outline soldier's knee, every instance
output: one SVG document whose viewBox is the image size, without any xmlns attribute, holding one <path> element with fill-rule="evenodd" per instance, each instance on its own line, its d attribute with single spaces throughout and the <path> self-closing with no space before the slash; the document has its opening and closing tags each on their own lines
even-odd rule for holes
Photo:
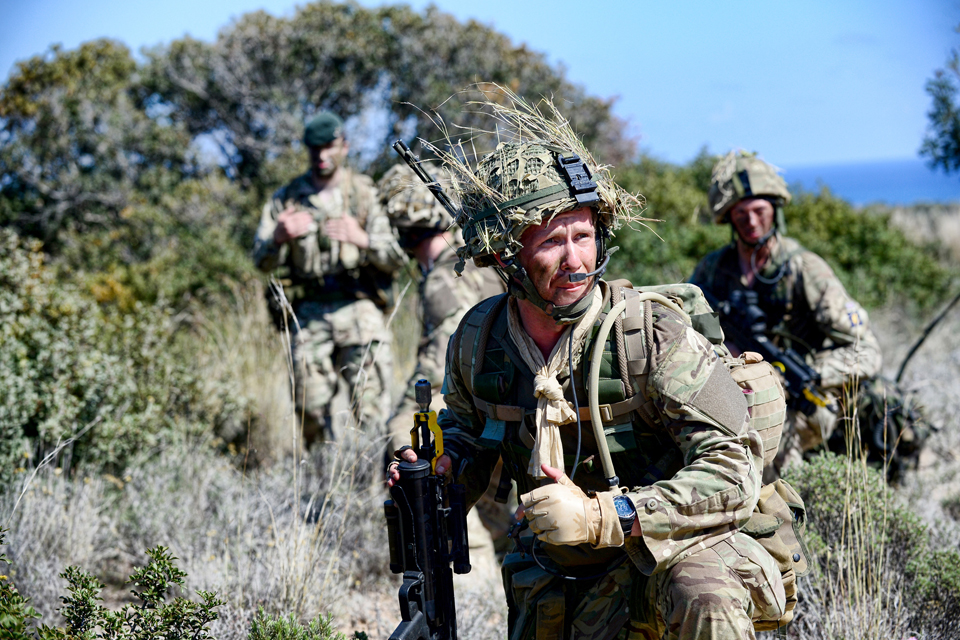
<svg viewBox="0 0 960 640">
<path fill-rule="evenodd" d="M 776 569 L 758 564 L 753 555 L 765 553 L 752 547 L 740 549 L 740 545 L 726 541 L 685 559 L 667 571 L 661 583 L 662 592 L 658 602 L 660 613 L 670 632 L 669 637 L 726 638 L 753 637 L 753 620 L 780 614 L 784 605 L 781 586 L 779 592 L 767 581 L 779 578 L 779 574 L 768 576 L 768 572 Z"/>
</svg>

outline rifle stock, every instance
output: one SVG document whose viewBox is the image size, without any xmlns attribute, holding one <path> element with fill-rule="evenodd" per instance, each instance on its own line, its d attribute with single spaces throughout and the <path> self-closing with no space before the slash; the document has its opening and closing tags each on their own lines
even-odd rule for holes
<svg viewBox="0 0 960 640">
<path fill-rule="evenodd" d="M 415 414 L 415 426 L 411 431 L 413 448 L 419 457 L 415 463 L 400 461 L 399 468 L 400 480 L 390 489 L 391 499 L 383 503 L 388 529 L 391 572 L 403 574 L 403 583 L 398 592 L 402 620 L 389 640 L 456 640 L 457 634 L 453 573 L 466 573 L 470 571 L 467 533 L 465 488 L 459 484 L 445 484 L 445 478 L 435 473 L 437 459 L 443 454 L 442 433 L 437 425 L 435 412 L 429 410 L 431 387 L 425 379 L 416 383 L 416 397 L 421 410 Z"/>
</svg>

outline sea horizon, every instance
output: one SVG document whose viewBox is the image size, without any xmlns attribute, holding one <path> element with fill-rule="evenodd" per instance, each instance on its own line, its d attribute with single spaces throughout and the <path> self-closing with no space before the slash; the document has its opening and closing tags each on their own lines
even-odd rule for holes
<svg viewBox="0 0 960 640">
<path fill-rule="evenodd" d="M 916 158 L 870 161 L 837 164 L 782 166 L 784 177 L 792 189 L 818 192 L 824 184 L 835 195 L 849 201 L 856 206 L 879 204 L 891 206 L 907 206 L 919 204 L 960 204 L 960 174 L 947 175 L 941 170 L 931 170 L 923 159 Z"/>
</svg>

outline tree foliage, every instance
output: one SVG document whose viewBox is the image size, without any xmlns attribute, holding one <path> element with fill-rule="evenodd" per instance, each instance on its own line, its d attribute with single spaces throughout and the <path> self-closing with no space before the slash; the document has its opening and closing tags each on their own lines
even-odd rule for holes
<svg viewBox="0 0 960 640">
<path fill-rule="evenodd" d="M 419 14 L 403 4 L 367 10 L 354 2 L 336 3 L 323 0 L 300 7 L 291 18 L 277 18 L 263 12 L 248 13 L 221 32 L 213 44 L 186 38 L 151 51 L 144 75 L 144 87 L 171 108 L 171 118 L 192 133 L 217 142 L 235 177 L 256 186 L 266 164 L 299 143 L 303 120 L 319 109 L 330 109 L 345 117 L 363 118 L 363 144 L 379 152 L 379 159 L 393 161 L 388 144 L 398 136 L 436 138 L 439 133 L 430 118 L 430 109 L 461 126 L 475 124 L 475 119 L 459 110 L 470 91 L 451 101 L 450 97 L 479 81 L 500 83 L 525 96 L 554 95 L 570 106 L 567 115 L 606 162 L 621 162 L 634 155 L 633 141 L 624 136 L 622 123 L 611 114 L 612 101 L 595 98 L 565 79 L 563 71 L 548 64 L 544 55 L 513 45 L 507 37 L 472 20 L 464 24 L 432 7 Z"/>
<path fill-rule="evenodd" d="M 958 83 L 960 83 L 960 49 L 954 48 L 945 68 L 936 70 L 933 78 L 927 82 L 926 90 L 933 100 L 928 116 L 929 121 L 928 130 L 919 153 L 927 157 L 932 168 L 942 168 L 946 173 L 960 172 L 960 98 L 958 98 Z M 960 33 L 960 25 L 956 30 Z"/>
<path fill-rule="evenodd" d="M 65 225 L 80 230 L 115 227 L 127 207 L 154 197 L 193 171 L 188 152 L 190 140 L 181 129 L 151 115 L 138 86 L 137 65 L 124 45 L 106 39 L 83 43 L 77 50 L 65 51 L 54 45 L 48 53 L 20 63 L 0 92 L 0 224 L 12 225 L 51 244 Z"/>
</svg>

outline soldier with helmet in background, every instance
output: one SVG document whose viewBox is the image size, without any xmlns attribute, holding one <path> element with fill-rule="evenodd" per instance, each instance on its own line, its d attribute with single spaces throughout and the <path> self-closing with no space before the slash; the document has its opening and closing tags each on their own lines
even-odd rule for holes
<svg viewBox="0 0 960 640">
<path fill-rule="evenodd" d="M 360 429 L 377 436 L 383 435 L 389 406 L 392 371 L 391 335 L 385 323 L 383 310 L 391 304 L 392 276 L 406 260 L 397 243 L 388 219 L 381 209 L 372 180 L 343 166 L 350 146 L 344 136 L 342 120 L 333 113 L 322 112 L 306 124 L 303 141 L 309 152 L 309 170 L 276 192 L 264 206 L 253 249 L 254 262 L 261 271 L 270 272 L 283 265 L 291 270 L 287 290 L 297 320 L 287 323 L 293 334 L 294 393 L 297 419 L 301 418 L 305 444 L 334 437 L 331 408 L 341 377 L 346 383 L 352 416 Z"/>
<path fill-rule="evenodd" d="M 723 156 L 713 170 L 708 200 L 716 224 L 731 224 L 733 242 L 703 258 L 690 279 L 715 301 L 752 300 L 765 315 L 767 337 L 782 349 L 794 349 L 816 373 L 819 403 L 805 403 L 805 410 L 798 410 L 796 401 L 790 404 L 779 453 L 772 468 L 767 470 L 767 478 L 828 440 L 845 411 L 852 413 L 851 397 L 875 389 L 874 382 L 881 370 L 881 352 L 864 308 L 849 295 L 829 265 L 819 256 L 785 235 L 784 206 L 792 197 L 777 169 L 754 154 L 738 151 Z M 894 448 L 899 440 L 914 438 L 913 432 L 880 434 L 880 447 Z M 891 389 L 888 405 L 893 409 L 895 395 Z M 861 406 L 861 414 L 869 409 Z"/>
<path fill-rule="evenodd" d="M 492 271 L 474 268 L 466 269 L 460 278 L 453 270 L 457 260 L 456 250 L 464 243 L 450 215 L 423 184 L 405 164 L 398 164 L 390 168 L 377 184 L 380 202 L 396 231 L 401 248 L 416 261 L 420 271 L 418 313 L 422 326 L 415 370 L 405 388 L 405 393 L 389 424 L 393 444 L 390 451 L 410 443 L 411 415 L 418 410 L 413 387 L 418 380 L 426 379 L 434 389 L 439 390 L 443 381 L 447 345 L 466 311 L 482 300 L 505 291 L 503 283 Z M 492 582 L 498 582 L 499 564 L 496 559 L 491 531 L 499 538 L 505 536 L 510 524 L 510 511 L 490 499 L 487 493 L 468 517 L 470 552 L 473 568 L 471 574 Z M 443 177 L 434 168 L 430 170 L 435 177 Z"/>
<path fill-rule="evenodd" d="M 740 530 L 758 504 L 763 451 L 759 434 L 750 426 L 746 398 L 708 340 L 692 328 L 688 314 L 672 299 L 601 280 L 610 256 L 608 237 L 624 222 L 638 219 L 639 201 L 615 185 L 608 169 L 598 165 L 560 115 L 550 119 L 505 91 L 513 106 L 489 100 L 485 106 L 499 111 L 498 134 L 506 139 L 472 168 L 450 153 L 444 166 L 455 174 L 462 206 L 458 218 L 466 242 L 457 250 L 461 270 L 467 260 L 496 271 L 507 284 L 509 293 L 485 300 L 469 311 L 449 342 L 443 390 L 446 407 L 439 417 L 445 452 L 435 468 L 465 486 L 468 504 L 483 492 L 498 461 L 516 483 L 528 529 L 515 533 L 516 548 L 504 560 L 502 572 L 508 602 L 508 638 L 753 638 L 755 622 L 780 619 L 787 612 L 784 585 L 776 561 L 756 540 Z M 387 472 L 390 484 L 401 478 L 395 463 Z M 407 464 L 417 460 L 409 448 L 399 453 Z"/>
</svg>

